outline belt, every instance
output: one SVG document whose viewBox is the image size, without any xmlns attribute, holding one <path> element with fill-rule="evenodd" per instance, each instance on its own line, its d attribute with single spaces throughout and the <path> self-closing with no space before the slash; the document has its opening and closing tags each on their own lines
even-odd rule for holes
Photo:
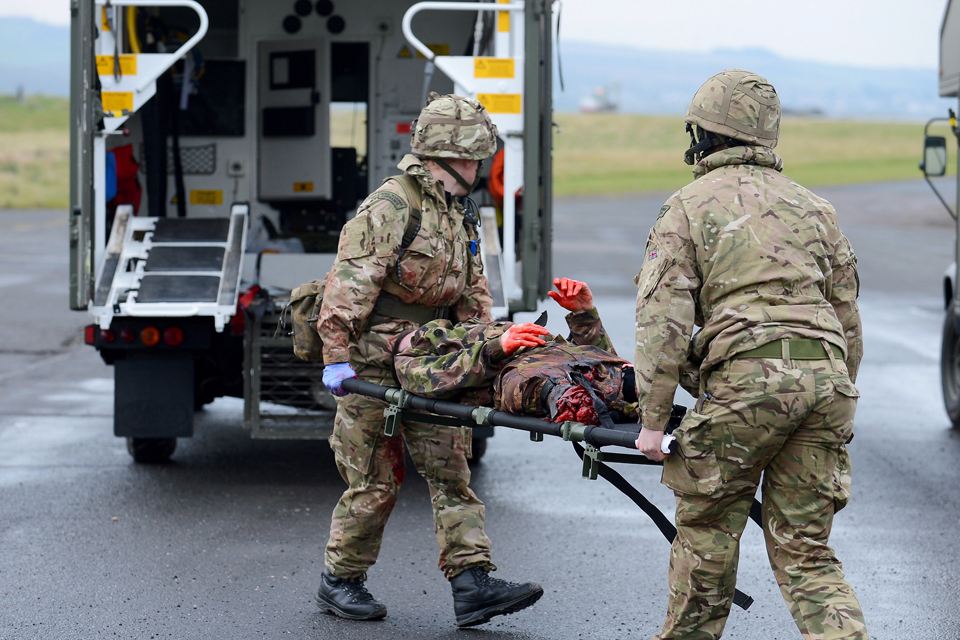
<svg viewBox="0 0 960 640">
<path fill-rule="evenodd" d="M 411 304 L 403 302 L 391 294 L 385 292 L 380 293 L 370 322 L 375 323 L 387 319 L 403 319 L 422 325 L 436 319 L 449 318 L 451 314 L 451 307 L 432 307 L 425 305 Z"/>
<path fill-rule="evenodd" d="M 758 358 L 804 360 L 823 360 L 830 359 L 830 355 L 826 351 L 821 341 L 812 339 L 785 339 L 767 343 L 759 347 L 733 355 L 730 359 Z M 830 348 L 836 358 L 843 358 L 843 352 L 837 345 L 829 344 Z"/>
</svg>

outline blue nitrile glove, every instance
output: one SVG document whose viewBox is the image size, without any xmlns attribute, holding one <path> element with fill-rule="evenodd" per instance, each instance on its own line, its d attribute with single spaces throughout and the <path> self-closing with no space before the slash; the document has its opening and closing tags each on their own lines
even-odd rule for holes
<svg viewBox="0 0 960 640">
<path fill-rule="evenodd" d="M 348 393 L 341 387 L 344 380 L 357 377 L 357 375 L 349 363 L 340 363 L 324 366 L 322 380 L 326 388 L 335 396 L 344 396 Z"/>
</svg>

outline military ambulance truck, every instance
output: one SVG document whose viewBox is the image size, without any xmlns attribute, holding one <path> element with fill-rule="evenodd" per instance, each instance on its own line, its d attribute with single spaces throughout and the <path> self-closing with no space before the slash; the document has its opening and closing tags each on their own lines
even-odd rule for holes
<svg viewBox="0 0 960 640">
<path fill-rule="evenodd" d="M 294 358 L 289 325 L 277 324 L 291 288 L 324 277 L 334 260 L 339 231 L 365 196 L 390 176 L 409 147 L 411 125 L 430 90 L 478 98 L 490 113 L 501 135 L 503 200 L 498 208 L 483 189 L 475 195 L 481 216 L 481 246 L 497 317 L 534 309 L 550 285 L 552 0 L 445 1 L 361 0 L 72 0 L 70 280 L 70 306 L 93 316 L 85 337 L 115 373 L 114 431 L 138 462 L 162 461 L 172 455 L 178 439 L 194 435 L 194 412 L 221 395 L 244 399 L 242 426 L 254 438 L 326 438 L 331 432 L 336 404 L 321 383 L 321 365 Z M 485 440 L 475 441 L 475 458 L 483 454 Z"/>
<path fill-rule="evenodd" d="M 958 267 L 960 252 L 960 228 L 955 235 L 955 260 L 943 276 L 943 292 L 945 312 L 942 334 L 941 359 L 941 380 L 944 405 L 954 427 L 960 429 L 960 299 L 957 295 L 957 289 L 960 278 Z M 924 133 L 924 152 L 920 167 L 929 185 L 956 223 L 958 207 L 960 203 L 960 187 L 952 207 L 931 178 L 944 176 L 947 168 L 948 148 L 956 149 L 960 135 L 954 110 L 950 109 L 948 118 L 934 118 L 927 122 Z M 960 2 L 948 0 L 941 26 L 940 38 L 939 97 L 960 98 Z M 931 125 L 948 123 L 951 136 L 949 143 L 946 137 L 930 135 Z"/>
</svg>

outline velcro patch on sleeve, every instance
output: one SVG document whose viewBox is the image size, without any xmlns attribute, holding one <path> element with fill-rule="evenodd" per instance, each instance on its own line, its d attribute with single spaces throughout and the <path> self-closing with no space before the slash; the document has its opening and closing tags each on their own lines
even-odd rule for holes
<svg viewBox="0 0 960 640">
<path fill-rule="evenodd" d="M 661 207 L 658 217 L 658 220 L 663 217 L 664 214 L 670 209 L 670 205 L 665 205 Z"/>
</svg>

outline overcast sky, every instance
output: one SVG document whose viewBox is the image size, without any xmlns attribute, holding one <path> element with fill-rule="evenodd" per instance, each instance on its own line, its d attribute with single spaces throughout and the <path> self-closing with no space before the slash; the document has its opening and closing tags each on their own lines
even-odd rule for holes
<svg viewBox="0 0 960 640">
<path fill-rule="evenodd" d="M 751 47 L 763 48 L 787 58 L 869 67 L 937 67 L 939 27 L 947 0 L 563 0 L 561 34 L 564 39 L 627 45 L 646 49 L 705 52 L 720 48 L 740 49 Z M 0 0 L 0 16 L 18 15 L 56 24 L 69 24 L 69 0 Z"/>
</svg>

